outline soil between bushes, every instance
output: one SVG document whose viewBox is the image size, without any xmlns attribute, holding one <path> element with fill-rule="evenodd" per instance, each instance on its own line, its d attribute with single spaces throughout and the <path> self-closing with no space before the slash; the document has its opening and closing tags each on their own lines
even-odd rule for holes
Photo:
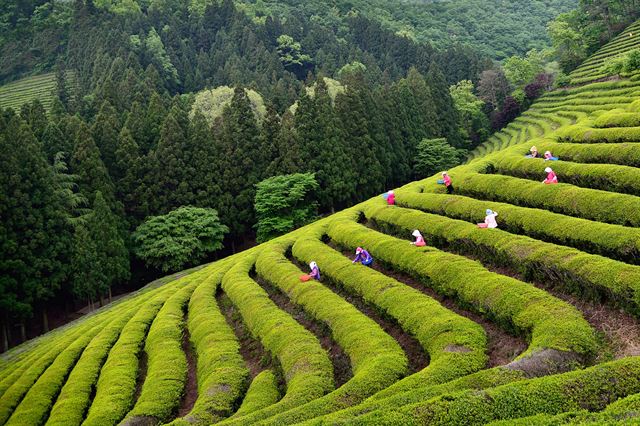
<svg viewBox="0 0 640 426">
<path fill-rule="evenodd" d="M 185 326 L 183 334 L 182 347 L 185 353 L 187 362 L 187 374 L 185 388 L 185 392 L 180 406 L 178 410 L 178 418 L 185 416 L 191 411 L 198 397 L 197 372 L 197 357 L 191 344 L 190 339 L 190 335 L 187 325 L 187 314 L 185 314 L 184 321 Z"/>
</svg>

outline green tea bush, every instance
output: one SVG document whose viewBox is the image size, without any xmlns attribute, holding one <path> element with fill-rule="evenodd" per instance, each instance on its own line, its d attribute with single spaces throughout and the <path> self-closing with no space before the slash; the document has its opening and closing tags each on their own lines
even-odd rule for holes
<svg viewBox="0 0 640 426">
<path fill-rule="evenodd" d="M 248 370 L 240 353 L 240 347 L 233 331 L 229 326 L 216 303 L 215 294 L 223 276 L 231 265 L 225 266 L 224 262 L 219 262 L 206 270 L 207 277 L 195 289 L 189 302 L 187 322 L 191 340 L 197 355 L 197 371 L 198 397 L 190 413 L 182 419 L 189 424 L 211 424 L 231 415 L 239 398 L 246 385 Z"/>
<path fill-rule="evenodd" d="M 377 271 L 352 262 L 316 238 L 299 238 L 293 247 L 293 255 L 305 262 L 315 259 L 321 265 L 324 275 L 350 292 L 358 295 L 381 311 L 387 316 L 396 320 L 403 329 L 415 337 L 429 355 L 430 363 L 426 368 L 377 393 L 376 395 L 391 394 L 401 389 L 409 389 L 413 387 L 442 383 L 478 370 L 485 364 L 486 337 L 482 328 L 468 319 L 452 312 L 424 294 Z M 427 322 L 423 321 L 425 315 L 431 319 Z"/>
<path fill-rule="evenodd" d="M 126 416 L 123 424 L 135 424 L 138 418 L 151 418 L 159 422 L 164 422 L 174 415 L 181 401 L 186 382 L 187 370 L 187 359 L 182 347 L 184 316 L 184 308 L 195 288 L 198 281 L 191 278 L 167 300 L 158 313 L 151 326 L 145 342 L 145 350 L 148 356 L 147 367 L 147 374 L 139 397 L 134 407 Z"/>
<path fill-rule="evenodd" d="M 541 152 L 549 150 L 556 156 L 563 160 L 584 163 L 602 163 L 624 165 L 634 167 L 640 167 L 640 143 L 620 143 L 616 144 L 600 143 L 589 144 L 571 143 L 559 143 L 551 141 L 540 142 L 536 141 L 537 146 Z"/>
<path fill-rule="evenodd" d="M 546 209 L 553 212 L 581 218 L 626 226 L 640 226 L 640 199 L 634 196 L 578 187 L 566 184 L 548 185 L 508 176 L 492 175 L 473 173 L 458 173 L 454 183 L 457 193 L 489 201 L 495 201 L 504 202 L 520 206 Z M 431 188 L 435 191 L 441 190 L 434 184 Z"/>
<path fill-rule="evenodd" d="M 539 159 L 529 159 L 522 156 L 505 155 L 494 158 L 492 164 L 494 173 L 538 181 L 545 178 L 544 167 L 551 166 L 558 176 L 560 182 L 574 185 L 585 188 L 590 188 L 625 194 L 640 195 L 640 168 L 608 164 L 583 164 L 564 161 L 556 161 L 551 164 Z"/>
<path fill-rule="evenodd" d="M 115 317 L 87 346 L 65 383 L 52 409 L 47 421 L 47 425 L 80 425 L 86 414 L 92 399 L 92 394 L 102 367 L 112 347 L 118 338 L 123 328 L 135 312 L 130 306 L 125 312 L 114 311 Z"/>
<path fill-rule="evenodd" d="M 387 231 L 407 235 L 415 228 L 421 229 L 424 236 L 434 244 L 479 257 L 484 261 L 496 265 L 508 266 L 521 273 L 525 277 L 563 288 L 582 297 L 598 300 L 609 300 L 635 314 L 640 314 L 640 267 L 629 265 L 602 257 L 583 253 L 578 250 L 539 241 L 525 236 L 515 235 L 499 229 L 487 230 L 479 229 L 473 224 L 413 210 L 397 209 L 392 210 L 378 207 L 366 209 L 365 213 L 381 228 Z M 502 210 L 499 217 L 502 224 Z"/>
<path fill-rule="evenodd" d="M 261 251 L 256 263 L 256 272 L 263 278 L 279 288 L 290 297 L 293 302 L 301 306 L 314 317 L 328 325 L 334 341 L 342 348 L 350 360 L 354 376 L 335 391 L 308 403 L 270 418 L 265 423 L 277 425 L 297 423 L 307 419 L 341 409 L 357 403 L 390 385 L 406 374 L 408 361 L 399 344 L 375 322 L 341 297 L 316 281 L 301 283 L 299 278 L 302 273 L 296 266 L 288 261 L 284 255 L 289 245 L 285 242 Z M 308 253 L 303 247 L 308 244 L 313 244 L 318 240 L 302 238 L 296 242 L 298 248 Z M 328 275 L 324 262 L 319 262 L 326 280 Z"/>
<path fill-rule="evenodd" d="M 640 126 L 640 114 L 633 112 L 627 112 L 623 110 L 613 110 L 600 115 L 593 121 L 593 126 L 597 128 L 624 127 L 629 127 Z"/>
<path fill-rule="evenodd" d="M 530 338 L 530 346 L 518 359 L 530 357 L 545 348 L 590 357 L 595 351 L 597 346 L 593 330 L 574 307 L 530 285 L 509 277 L 490 272 L 477 262 L 428 247 L 417 248 L 406 241 L 385 235 L 348 220 L 334 220 L 329 227 L 328 235 L 341 245 L 352 249 L 358 246 L 365 246 L 374 257 L 398 270 L 414 277 L 443 295 L 455 298 L 461 303 L 489 317 L 500 325 Z"/>
<path fill-rule="evenodd" d="M 95 391 L 95 397 L 83 424 L 87 426 L 94 425 L 99 426 L 107 424 L 111 425 L 119 423 L 133 406 L 139 369 L 139 359 L 149 327 L 166 300 L 182 280 L 147 295 L 148 299 L 139 309 L 123 329 L 117 342 L 111 350 L 103 367 Z"/>
<path fill-rule="evenodd" d="M 240 407 L 233 416 L 242 416 L 267 407 L 276 403 L 280 397 L 280 393 L 278 387 L 277 379 L 272 370 L 265 370 L 256 375 L 248 389 Z"/>
<path fill-rule="evenodd" d="M 603 129 L 595 128 L 591 128 L 585 125 L 577 124 L 576 125 L 568 126 L 557 131 L 558 140 L 561 141 L 583 143 L 612 143 L 640 141 L 640 127 L 615 127 Z"/>
<path fill-rule="evenodd" d="M 248 276 L 255 263 L 256 254 L 250 251 L 235 259 L 235 264 L 225 275 L 222 282 L 222 287 L 240 313 L 249 330 L 280 363 L 287 386 L 286 394 L 277 403 L 246 415 L 227 419 L 219 424 L 253 424 L 261 420 L 322 397 L 334 388 L 332 364 L 316 337 L 285 312 L 279 309 L 269 298 L 268 294 L 254 281 Z"/>
<path fill-rule="evenodd" d="M 30 425 L 41 424 L 45 419 L 54 402 L 53 400 L 57 395 L 70 372 L 76 363 L 82 352 L 91 340 L 100 332 L 104 325 L 97 325 L 84 333 L 76 339 L 56 357 L 54 361 L 28 390 L 26 394 L 9 419 L 3 424 L 10 425 Z"/>
<path fill-rule="evenodd" d="M 398 408 L 397 413 L 374 411 L 352 421 L 350 424 L 387 424 L 385 419 L 403 419 L 409 424 L 451 425 L 464 424 L 484 424 L 494 420 L 513 419 L 540 414 L 558 414 L 563 412 L 584 410 L 597 411 L 604 409 L 608 403 L 632 394 L 640 392 L 640 382 L 636 379 L 640 371 L 640 357 L 629 357 L 585 369 L 552 376 L 520 381 L 480 391 L 472 390 L 454 393 Z"/>
</svg>

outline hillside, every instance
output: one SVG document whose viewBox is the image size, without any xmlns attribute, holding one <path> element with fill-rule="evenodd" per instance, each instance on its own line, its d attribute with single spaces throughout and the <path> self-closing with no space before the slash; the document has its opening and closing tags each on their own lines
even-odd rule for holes
<svg viewBox="0 0 640 426">
<path fill-rule="evenodd" d="M 535 102 L 529 111 L 476 152 L 476 159 L 449 171 L 456 191 L 451 196 L 437 183 L 438 175 L 406 185 L 396 191 L 396 206 L 389 206 L 378 196 L 271 241 L 216 262 L 159 287 L 152 286 L 82 320 L 0 355 L 0 423 L 11 425 L 40 424 L 130 425 L 155 423 L 188 424 L 487 424 L 626 424 L 637 421 L 640 386 L 640 232 L 640 77 L 593 83 L 599 73 L 585 65 L 576 75 L 584 84 L 550 92 Z M 375 259 L 371 268 L 350 262 L 357 246 L 365 247 Z M 525 157 L 532 144 L 559 157 L 559 162 Z M 498 212 L 498 229 L 478 229 L 487 208 Z M 313 260 L 319 265 L 322 281 L 299 282 Z M 599 58 L 631 47 L 620 38 L 593 56 Z M 409 244 L 412 231 L 419 228 L 429 245 L 420 248 Z M 561 183 L 543 186 L 544 168 L 551 166 Z"/>
<path fill-rule="evenodd" d="M 332 2 L 333 8 L 327 8 L 325 2 L 317 1 L 275 0 L 245 0 L 239 2 L 249 13 L 255 16 L 275 15 L 284 18 L 293 16 L 302 17 L 334 26 L 346 26 L 345 18 L 351 14 L 360 13 L 367 17 L 378 21 L 391 30 L 404 34 L 421 42 L 428 42 L 440 48 L 445 48 L 457 44 L 465 44 L 498 60 L 517 54 L 522 55 L 533 48 L 542 49 L 550 44 L 546 32 L 546 25 L 559 14 L 575 8 L 579 2 L 572 0 L 537 1 L 515 1 L 453 0 L 441 1 L 421 0 L 399 1 L 371 0 L 340 0 Z"/>
<path fill-rule="evenodd" d="M 46 111 L 50 110 L 55 96 L 56 84 L 56 77 L 54 73 L 48 73 L 37 76 L 29 77 L 0 86 L 0 109 L 11 108 L 19 112 L 21 106 L 37 100 L 42 104 Z M 75 79 L 71 72 L 68 79 L 71 87 Z"/>
</svg>

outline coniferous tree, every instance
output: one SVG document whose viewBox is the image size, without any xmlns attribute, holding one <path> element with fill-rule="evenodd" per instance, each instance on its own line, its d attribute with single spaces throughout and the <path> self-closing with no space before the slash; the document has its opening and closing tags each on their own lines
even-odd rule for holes
<svg viewBox="0 0 640 426">
<path fill-rule="evenodd" d="M 278 133 L 274 142 L 276 150 L 274 158 L 267 169 L 267 176 L 273 176 L 287 174 L 293 174 L 301 171 L 303 168 L 301 148 L 295 127 L 295 117 L 290 111 L 286 111 L 283 116 L 280 125 Z"/>
<path fill-rule="evenodd" d="M 207 207 L 211 208 L 216 207 L 220 193 L 219 168 L 219 161 L 213 137 L 213 133 L 210 128 L 205 118 L 200 112 L 196 112 L 190 124 L 189 136 L 186 163 L 187 178 L 189 183 L 189 189 L 191 197 L 189 204 L 198 207 Z"/>
<path fill-rule="evenodd" d="M 115 211 L 120 211 L 116 207 L 115 193 L 113 184 L 106 168 L 101 158 L 100 152 L 94 141 L 89 128 L 85 123 L 81 123 L 75 135 L 75 145 L 73 154 L 71 160 L 71 169 L 72 173 L 78 176 L 78 182 L 80 193 L 85 196 L 91 205 L 93 205 L 96 192 L 100 191 L 110 206 Z"/>
<path fill-rule="evenodd" d="M 190 195 L 186 165 L 186 156 L 188 140 L 187 130 L 183 125 L 187 122 L 186 114 L 179 106 L 174 106 L 164 120 L 158 145 L 149 158 L 152 168 L 149 185 L 152 189 L 153 199 L 149 200 L 151 208 L 151 214 L 162 214 L 189 203 Z"/>
<path fill-rule="evenodd" d="M 121 131 L 119 136 L 118 147 L 115 154 L 116 158 L 116 168 L 114 176 L 116 182 L 117 196 L 120 202 L 123 204 L 126 216 L 131 225 L 135 225 L 144 219 L 148 212 L 148 207 L 145 202 L 147 189 L 142 173 L 143 159 L 141 157 L 139 148 L 126 125 Z"/>
<path fill-rule="evenodd" d="M 67 155 L 71 154 L 73 141 L 66 138 L 56 123 L 52 121 L 49 121 L 45 129 L 41 140 L 45 154 L 50 163 L 52 163 L 55 157 L 55 155 L 61 152 Z"/>
<path fill-rule="evenodd" d="M 71 277 L 72 291 L 77 298 L 87 301 L 90 307 L 93 308 L 93 303 L 100 292 L 100 288 L 104 285 L 105 278 L 97 251 L 97 243 L 93 238 L 86 225 L 80 223 L 75 230 L 73 242 L 73 249 L 71 263 L 71 269 L 72 273 Z"/>
<path fill-rule="evenodd" d="M 45 109 L 41 102 L 37 99 L 30 103 L 24 104 L 21 108 L 20 114 L 23 120 L 29 125 L 37 140 L 41 141 L 48 122 Z"/>
<path fill-rule="evenodd" d="M 260 132 L 246 92 L 243 88 L 236 88 L 230 104 L 225 107 L 222 116 L 222 127 L 218 137 L 220 162 L 220 179 L 223 194 L 220 199 L 219 210 L 222 221 L 229 226 L 231 235 L 236 238 L 244 235 L 255 224 L 255 215 L 253 209 L 253 203 L 255 192 L 255 186 L 259 181 L 266 168 L 261 159 Z"/>
<path fill-rule="evenodd" d="M 129 266 L 129 254 L 119 230 L 119 221 L 117 216 L 112 213 L 100 191 L 96 193 L 93 209 L 88 221 L 88 228 L 92 238 L 96 243 L 95 251 L 104 279 L 98 288 L 101 296 L 107 291 L 109 295 L 109 299 L 111 302 L 111 289 L 113 284 L 126 280 L 130 277 Z"/>
<path fill-rule="evenodd" d="M 459 148 L 463 146 L 463 141 L 460 135 L 460 120 L 448 88 L 449 86 L 440 68 L 436 62 L 432 62 L 426 77 L 426 81 L 430 88 L 435 107 L 439 131 L 439 135 L 445 137 L 452 146 Z"/>
<path fill-rule="evenodd" d="M 92 135 L 97 146 L 101 154 L 101 157 L 108 172 L 112 175 L 115 169 L 116 161 L 115 156 L 115 152 L 117 148 L 119 128 L 119 121 L 115 110 L 107 100 L 102 105 L 92 128 Z"/>
<path fill-rule="evenodd" d="M 142 153 L 146 154 L 150 150 L 151 144 L 149 141 L 149 135 L 147 131 L 145 118 L 146 112 L 143 106 L 139 102 L 134 101 L 128 114 L 123 127 L 126 127 L 140 149 Z"/>
<path fill-rule="evenodd" d="M 70 229 L 66 220 L 52 169 L 48 164 L 40 145 L 27 125 L 19 117 L 14 116 L 0 135 L 0 150 L 3 154 L 0 158 L 0 192 L 2 199 L 0 203 L 0 286 L 0 303 L 4 315 L 1 319 L 5 327 L 11 318 L 22 321 L 22 336 L 24 339 L 24 320 L 31 317 L 34 308 L 41 308 L 46 329 L 46 303 L 58 290 L 66 275 L 65 256 L 69 249 Z"/>
</svg>

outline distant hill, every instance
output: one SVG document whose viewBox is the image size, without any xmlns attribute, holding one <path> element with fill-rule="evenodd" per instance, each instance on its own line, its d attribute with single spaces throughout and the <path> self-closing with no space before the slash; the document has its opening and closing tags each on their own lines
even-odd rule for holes
<svg viewBox="0 0 640 426">
<path fill-rule="evenodd" d="M 21 106 L 36 100 L 40 101 L 46 110 L 50 110 L 55 95 L 56 83 L 56 77 L 54 73 L 49 73 L 25 78 L 0 86 L 0 108 L 11 108 L 19 112 Z M 71 86 L 75 81 L 75 76 L 69 72 L 68 79 Z"/>
<path fill-rule="evenodd" d="M 283 17 L 304 17 L 331 26 L 344 26 L 344 18 L 354 13 L 360 13 L 367 17 L 378 21 L 388 28 L 422 42 L 428 42 L 442 49 L 457 43 L 466 44 L 498 60 L 517 54 L 522 55 L 532 48 L 542 49 L 549 44 L 545 25 L 559 14 L 575 8 L 579 2 L 575 0 L 553 0 L 539 1 L 517 0 L 513 1 L 505 0 L 494 1 L 478 0 L 446 0 L 442 1 L 424 0 L 336 0 L 329 2 L 315 0 L 309 1 L 287 0 L 245 0 L 239 2 L 247 12 L 256 17 L 273 14 Z"/>
</svg>

